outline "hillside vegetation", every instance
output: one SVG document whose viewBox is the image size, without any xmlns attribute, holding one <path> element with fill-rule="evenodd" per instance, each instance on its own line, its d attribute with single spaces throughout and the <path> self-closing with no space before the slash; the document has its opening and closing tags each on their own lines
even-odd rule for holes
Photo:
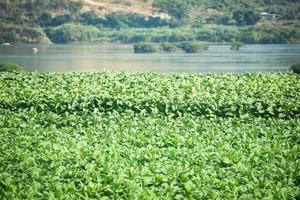
<svg viewBox="0 0 300 200">
<path fill-rule="evenodd" d="M 60 30 L 68 32 L 70 28 L 80 25 L 94 26 L 103 34 L 98 34 L 97 39 L 92 39 L 82 36 L 88 41 L 102 40 L 113 41 L 117 37 L 110 37 L 115 30 L 126 30 L 134 28 L 142 29 L 159 29 L 164 28 L 176 30 L 177 29 L 183 29 L 193 38 L 197 37 L 190 29 L 195 29 L 207 32 L 209 38 L 218 33 L 219 27 L 225 26 L 224 30 L 230 30 L 231 34 L 226 35 L 227 39 L 221 41 L 235 41 L 237 40 L 248 43 L 295 43 L 300 41 L 299 24 L 300 14 L 300 2 L 296 0 L 267 0 L 261 1 L 231 0 L 225 0 L 221 2 L 216 0 L 145 0 L 141 1 L 133 0 L 85 0 L 81 1 L 77 0 L 56 0 L 52 1 L 48 0 L 42 0 L 22 1 L 13 0 L 11 1 L 0 1 L 0 42 L 50 42 L 45 38 L 45 32 L 52 42 L 62 41 L 62 39 L 53 36 L 53 31 Z M 264 19 L 259 13 L 266 12 L 276 14 L 275 20 L 270 20 Z M 94 32 L 93 27 L 81 27 L 84 35 L 87 32 Z M 254 33 L 245 40 L 244 31 Z M 81 39 L 73 38 L 65 42 L 83 41 Z M 130 41 L 132 42 L 147 41 L 147 38 Z M 213 40 L 203 37 L 198 40 L 211 41 Z M 63 26 L 66 24 L 74 24 L 74 26 Z M 170 42 L 168 38 L 162 41 Z"/>
</svg>

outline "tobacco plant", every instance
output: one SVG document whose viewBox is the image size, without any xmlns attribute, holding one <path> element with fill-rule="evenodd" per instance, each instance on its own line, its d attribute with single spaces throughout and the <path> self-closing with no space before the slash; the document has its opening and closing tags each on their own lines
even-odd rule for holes
<svg viewBox="0 0 300 200">
<path fill-rule="evenodd" d="M 297 74 L 288 73 L 216 74 L 173 74 L 109 72 L 104 71 L 89 73 L 0 73 L 0 199 L 264 199 L 295 199 L 300 193 L 299 181 L 300 177 L 300 128 L 299 124 L 300 102 L 300 80 Z"/>
</svg>

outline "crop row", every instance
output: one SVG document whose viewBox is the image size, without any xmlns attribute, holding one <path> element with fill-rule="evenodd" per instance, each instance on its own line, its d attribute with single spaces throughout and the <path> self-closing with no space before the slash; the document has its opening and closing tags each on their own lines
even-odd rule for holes
<svg viewBox="0 0 300 200">
<path fill-rule="evenodd" d="M 17 111 L 34 109 L 39 112 L 44 111 L 49 111 L 57 113 L 72 112 L 102 112 L 106 113 L 113 112 L 126 112 L 145 113 L 149 115 L 179 116 L 189 114 L 210 118 L 219 117 L 239 117 L 245 115 L 268 118 L 273 117 L 285 119 L 300 117 L 300 96 L 298 95 L 300 87 L 300 81 L 297 75 L 291 74 L 253 74 L 231 75 L 224 74 L 216 75 L 168 75 L 133 73 L 117 73 L 101 72 L 103 73 L 69 74 L 11 74 L 1 75 L 0 85 L 3 89 L 0 93 L 0 108 Z"/>
<path fill-rule="evenodd" d="M 299 119 L 286 120 L 253 118 L 243 119 L 229 119 L 219 118 L 213 121 L 193 116 L 186 115 L 176 119 L 168 118 L 158 118 L 128 112 L 124 113 L 65 114 L 61 115 L 49 112 L 38 113 L 34 111 L 14 112 L 3 110 L 0 114 L 0 185 L 0 198 L 5 199 L 32 199 L 36 198 L 79 199 L 95 198 L 132 199 L 216 199 L 260 199 L 264 198 L 277 199 L 292 199 L 299 193 L 299 142 L 300 134 Z"/>
<path fill-rule="evenodd" d="M 188 199 L 292 199 L 300 195 L 300 147 L 300 117 L 300 80 L 298 75 L 290 73 L 243 74 L 167 75 L 152 73 L 121 73 L 104 71 L 92 73 L 0 73 L 0 199 Z"/>
<path fill-rule="evenodd" d="M 225 102 L 221 104 L 214 102 L 207 102 L 195 101 L 187 102 L 165 101 L 153 100 L 155 99 L 137 101 L 133 99 L 121 99 L 112 97 L 108 97 L 96 96 L 98 97 L 93 97 L 81 99 L 75 99 L 61 100 L 58 102 L 52 101 L 47 99 L 35 102 L 20 101 L 15 104 L 11 104 L 3 102 L 0 103 L 0 108 L 4 109 L 8 109 L 12 111 L 27 110 L 33 109 L 38 112 L 49 111 L 56 113 L 63 113 L 67 112 L 71 113 L 90 112 L 101 112 L 105 113 L 118 112 L 120 113 L 125 112 L 144 113 L 147 115 L 158 115 L 178 117 L 187 114 L 191 114 L 197 116 L 205 116 L 206 118 L 225 117 L 240 117 L 244 115 L 249 115 L 266 118 L 272 117 L 285 119 L 294 118 L 300 118 L 300 110 L 297 104 L 296 108 L 294 102 L 284 102 L 278 101 L 272 102 L 268 102 L 256 100 L 252 102 L 247 103 L 236 101 L 238 102 Z"/>
</svg>

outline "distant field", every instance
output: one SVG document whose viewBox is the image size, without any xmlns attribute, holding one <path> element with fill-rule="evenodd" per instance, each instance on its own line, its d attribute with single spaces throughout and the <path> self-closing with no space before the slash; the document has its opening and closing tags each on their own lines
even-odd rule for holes
<svg viewBox="0 0 300 200">
<path fill-rule="evenodd" d="M 139 73 L 107 72 L 87 73 L 0 73 L 0 199 L 155 199 L 293 199 L 300 194 L 300 94 L 300 82 L 299 75 L 288 73 L 218 74 L 194 75 L 182 74 L 165 75 L 153 73 Z"/>
</svg>

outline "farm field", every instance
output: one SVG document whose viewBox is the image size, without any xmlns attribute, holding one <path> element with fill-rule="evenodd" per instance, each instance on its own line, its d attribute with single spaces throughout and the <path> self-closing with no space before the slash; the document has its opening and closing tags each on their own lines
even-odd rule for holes
<svg viewBox="0 0 300 200">
<path fill-rule="evenodd" d="M 0 199 L 185 199 L 294 199 L 300 195 L 300 82 L 299 75 L 288 73 L 204 74 L 170 74 L 115 72 L 102 71 L 85 73 L 0 73 Z"/>
</svg>

